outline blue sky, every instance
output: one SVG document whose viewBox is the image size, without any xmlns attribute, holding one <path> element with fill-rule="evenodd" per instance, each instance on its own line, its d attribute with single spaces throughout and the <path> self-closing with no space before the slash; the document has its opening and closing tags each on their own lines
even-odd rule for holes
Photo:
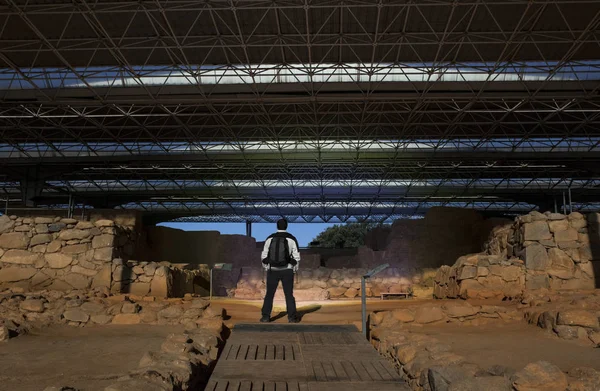
<svg viewBox="0 0 600 391">
<path fill-rule="evenodd" d="M 158 225 L 190 231 L 200 231 L 209 230 L 218 231 L 224 234 L 240 234 L 245 235 L 245 223 L 162 223 Z M 289 223 L 288 232 L 292 233 L 298 240 L 300 247 L 306 247 L 319 233 L 336 224 L 320 223 Z M 276 223 L 252 223 L 252 236 L 258 241 L 263 241 L 272 233 L 276 231 Z"/>
</svg>

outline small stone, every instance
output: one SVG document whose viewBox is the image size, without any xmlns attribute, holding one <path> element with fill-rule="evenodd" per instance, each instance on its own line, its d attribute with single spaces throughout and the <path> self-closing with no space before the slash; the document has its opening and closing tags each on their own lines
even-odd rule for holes
<svg viewBox="0 0 600 391">
<path fill-rule="evenodd" d="M 568 310 L 566 311 L 560 311 L 558 315 L 557 322 L 558 325 L 579 326 L 583 327 L 596 328 L 600 327 L 598 319 L 598 316 L 591 312 L 583 310 Z"/>
<path fill-rule="evenodd" d="M 89 245 L 86 243 L 82 244 L 69 245 L 64 247 L 63 247 L 61 251 L 64 254 L 80 254 L 84 253 L 89 249 Z"/>
<path fill-rule="evenodd" d="M 112 316 L 108 315 L 100 314 L 96 315 L 92 315 L 91 317 L 91 321 L 96 324 L 104 325 L 110 323 L 112 320 Z"/>
<path fill-rule="evenodd" d="M 91 281 L 89 277 L 79 274 L 71 273 L 67 273 L 63 278 L 65 282 L 66 282 L 74 288 L 77 289 L 87 289 L 89 286 Z"/>
<path fill-rule="evenodd" d="M 75 229 L 77 229 L 82 230 L 94 228 L 94 224 L 92 222 L 86 221 L 80 221 L 76 224 Z"/>
<path fill-rule="evenodd" d="M 416 319 L 413 313 L 407 309 L 397 309 L 392 311 L 392 317 L 397 320 L 403 323 L 407 323 L 412 322 Z"/>
<path fill-rule="evenodd" d="M 183 314 L 183 310 L 181 307 L 177 306 L 170 306 L 158 312 L 158 316 L 162 318 L 169 318 L 167 319 L 177 318 L 181 317 Z"/>
<path fill-rule="evenodd" d="M 0 325 L 0 342 L 7 341 L 9 338 L 10 340 L 10 330 L 4 325 Z"/>
<path fill-rule="evenodd" d="M 37 224 L 49 224 L 54 222 L 54 217 L 35 217 L 34 219 L 34 223 Z"/>
<path fill-rule="evenodd" d="M 122 305 L 121 311 L 122 313 L 127 314 L 132 314 L 137 313 L 139 312 L 141 308 L 139 304 L 136 303 L 126 302 Z"/>
<path fill-rule="evenodd" d="M 557 366 L 545 361 L 539 361 L 537 362 L 528 364 L 524 369 L 516 373 L 513 377 L 513 386 L 516 391 L 532 391 L 536 390 L 553 391 L 565 391 L 568 385 L 566 375 Z"/>
<path fill-rule="evenodd" d="M 97 220 L 95 223 L 95 226 L 100 228 L 105 227 L 111 227 L 115 226 L 115 225 L 114 221 L 110 220 L 102 219 L 101 220 Z"/>
<path fill-rule="evenodd" d="M 11 220 L 9 216 L 3 215 L 1 216 L 0 217 L 0 234 L 6 232 L 10 231 L 15 225 L 15 221 Z"/>
<path fill-rule="evenodd" d="M 30 246 L 33 246 L 41 244 L 49 243 L 53 240 L 53 236 L 50 234 L 43 233 L 45 234 L 39 234 L 32 237 L 30 242 Z"/>
<path fill-rule="evenodd" d="M 94 251 L 94 259 L 101 261 L 108 262 L 112 261 L 113 252 L 113 248 L 111 247 L 104 247 L 106 248 L 102 248 L 96 249 Z"/>
<path fill-rule="evenodd" d="M 81 274 L 90 277 L 94 277 L 98 272 L 95 270 L 84 268 L 78 265 L 76 265 L 72 267 L 71 270 L 73 273 Z"/>
<path fill-rule="evenodd" d="M 89 315 L 79 309 L 71 309 L 64 312 L 63 315 L 64 318 L 70 321 L 78 322 L 82 322 L 84 323 L 88 321 L 89 319 Z"/>
<path fill-rule="evenodd" d="M 418 323 L 425 324 L 443 320 L 445 316 L 441 309 L 438 307 L 421 307 L 416 310 L 414 322 Z"/>
<path fill-rule="evenodd" d="M 88 314 L 99 314 L 103 312 L 105 308 L 105 306 L 99 303 L 89 302 L 84 302 L 80 307 L 81 310 Z"/>
<path fill-rule="evenodd" d="M 91 234 L 88 230 L 68 229 L 70 230 L 65 230 L 60 233 L 59 235 L 59 239 L 66 240 L 72 240 L 76 239 L 80 240 L 86 238 Z"/>
<path fill-rule="evenodd" d="M 48 227 L 48 231 L 52 233 L 55 232 L 59 232 L 66 228 L 66 224 L 62 223 L 55 223 L 53 224 L 49 224 Z"/>
<path fill-rule="evenodd" d="M 473 306 L 467 302 L 462 303 L 448 303 L 443 305 L 442 308 L 448 317 L 457 318 L 471 316 L 477 314 L 479 308 Z"/>
<path fill-rule="evenodd" d="M 120 324 L 124 325 L 131 324 L 137 324 L 141 323 L 140 315 L 136 313 L 132 313 L 128 314 L 118 314 L 114 316 L 112 320 L 112 324 Z"/>
<path fill-rule="evenodd" d="M 54 240 L 49 243 L 46 250 L 47 253 L 52 253 L 56 252 L 60 250 L 62 246 L 62 241 L 58 240 Z"/>
<path fill-rule="evenodd" d="M 27 299 L 20 303 L 20 308 L 23 310 L 33 312 L 40 313 L 44 311 L 44 304 L 42 300 L 36 299 Z"/>
<path fill-rule="evenodd" d="M 476 278 L 477 276 L 477 267 L 475 266 L 464 266 L 461 270 L 459 277 L 458 275 L 458 280 L 462 280 Z"/>
</svg>

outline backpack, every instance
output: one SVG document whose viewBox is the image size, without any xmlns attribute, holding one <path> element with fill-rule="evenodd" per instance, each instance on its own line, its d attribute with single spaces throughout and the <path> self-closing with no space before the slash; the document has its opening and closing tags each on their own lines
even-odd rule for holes
<svg viewBox="0 0 600 391">
<path fill-rule="evenodd" d="M 286 267 L 291 261 L 290 251 L 288 246 L 287 237 L 282 235 L 272 235 L 271 240 L 268 256 L 268 262 L 271 267 Z"/>
</svg>

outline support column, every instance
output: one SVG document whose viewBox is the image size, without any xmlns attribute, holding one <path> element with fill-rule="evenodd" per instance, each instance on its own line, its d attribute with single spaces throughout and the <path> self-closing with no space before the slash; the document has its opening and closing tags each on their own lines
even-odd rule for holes
<svg viewBox="0 0 600 391">
<path fill-rule="evenodd" d="M 252 235 L 252 222 L 248 220 L 246 222 L 246 236 L 251 237 Z"/>
<path fill-rule="evenodd" d="M 26 207 L 37 207 L 36 198 L 40 196 L 44 187 L 45 183 L 44 181 L 39 179 L 39 171 L 38 167 L 31 167 L 26 170 L 24 177 L 20 182 L 22 198 L 22 201 Z"/>
</svg>

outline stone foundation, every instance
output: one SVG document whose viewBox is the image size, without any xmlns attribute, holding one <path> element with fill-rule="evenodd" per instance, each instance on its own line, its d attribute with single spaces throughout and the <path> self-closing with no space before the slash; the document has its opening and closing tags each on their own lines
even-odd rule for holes
<svg viewBox="0 0 600 391">
<path fill-rule="evenodd" d="M 294 294 L 297 300 L 321 300 L 347 298 L 351 299 L 361 296 L 361 277 L 369 270 L 365 269 L 333 269 L 320 267 L 316 269 L 300 269 L 294 287 Z M 435 272 L 425 271 L 417 274 L 414 270 L 410 274 L 399 268 L 389 268 L 367 281 L 366 286 L 366 296 L 371 297 L 380 297 L 382 293 L 399 293 L 412 291 L 415 285 L 429 282 L 433 284 L 432 277 Z M 241 299 L 263 299 L 265 292 L 265 273 L 262 268 L 243 268 L 233 297 Z M 276 299 L 284 299 L 283 293 L 280 288 L 276 294 Z"/>
<path fill-rule="evenodd" d="M 484 247 L 485 252 L 460 257 L 452 267 L 442 266 L 437 273 L 434 294 L 435 298 L 517 298 L 525 291 L 548 289 L 559 291 L 568 290 L 594 289 L 598 280 L 596 258 L 600 258 L 598 242 L 600 241 L 600 215 L 592 214 L 585 216 L 576 212 L 566 215 L 555 213 L 546 213 L 532 212 L 527 215 L 517 217 L 514 223 L 495 227 Z"/>
</svg>

